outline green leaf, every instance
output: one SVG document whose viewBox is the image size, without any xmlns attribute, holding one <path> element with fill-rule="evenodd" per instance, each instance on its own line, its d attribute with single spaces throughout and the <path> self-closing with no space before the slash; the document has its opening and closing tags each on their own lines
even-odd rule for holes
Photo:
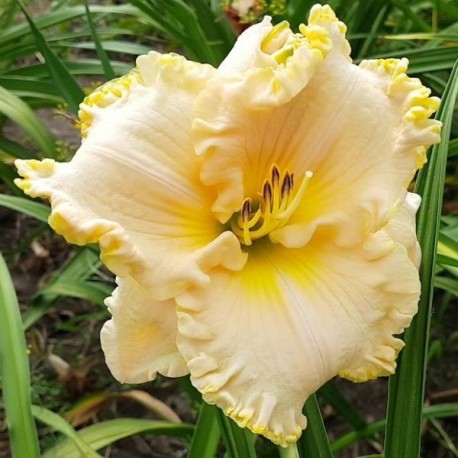
<svg viewBox="0 0 458 458">
<path fill-rule="evenodd" d="M 450 293 L 458 297 L 458 280 L 456 279 L 439 276 L 436 276 L 434 283 L 434 286 Z"/>
<path fill-rule="evenodd" d="M 95 45 L 97 54 L 102 64 L 104 70 L 105 76 L 108 80 L 114 79 L 116 75 L 110 63 L 110 61 L 101 43 L 96 30 L 90 9 L 86 0 L 84 5 L 86 11 L 86 15 L 91 33 L 91 35 Z"/>
<path fill-rule="evenodd" d="M 40 31 L 37 27 L 26 9 L 19 0 L 16 0 L 20 6 L 29 24 L 36 42 L 37 48 L 43 56 L 47 65 L 52 79 L 60 91 L 62 95 L 67 102 L 71 111 L 77 114 L 80 102 L 84 99 L 85 95 L 83 91 L 77 82 L 49 47 Z"/>
<path fill-rule="evenodd" d="M 216 456 L 216 452 L 220 440 L 221 434 L 218 424 L 218 416 L 217 407 L 202 403 L 193 437 L 188 455 L 188 458 L 213 458 Z"/>
<path fill-rule="evenodd" d="M 145 13 L 145 17 L 154 25 L 156 29 L 164 33 L 174 40 L 180 43 L 186 50 L 190 58 L 196 60 L 218 66 L 223 56 L 217 56 L 209 38 L 199 19 L 200 10 L 195 11 L 189 3 L 196 3 L 194 2 L 185 2 L 181 0 L 156 0 L 152 1 L 138 0 L 129 0 L 129 2 L 136 6 Z M 207 11 L 207 15 L 212 13 Z"/>
<path fill-rule="evenodd" d="M 307 427 L 298 442 L 298 447 L 301 458 L 332 458 L 331 448 L 329 443 L 319 407 L 315 395 L 311 395 L 308 399 L 303 409 L 303 413 L 307 418 Z"/>
<path fill-rule="evenodd" d="M 33 140 L 39 146 L 46 156 L 51 157 L 55 157 L 55 143 L 54 138 L 44 125 L 38 118 L 28 105 L 22 100 L 11 92 L 0 86 L 0 112 L 8 117 L 22 128 Z"/>
<path fill-rule="evenodd" d="M 0 194 L 0 205 L 22 213 L 30 216 L 40 221 L 47 223 L 50 211 L 49 207 L 45 205 L 31 200 L 27 198 L 12 196 L 4 194 Z"/>
<path fill-rule="evenodd" d="M 103 67 L 99 61 L 95 59 L 85 59 L 81 58 L 77 60 L 67 60 L 63 59 L 62 62 L 72 75 L 104 75 Z M 45 64 L 36 64 L 14 69 L 6 73 L 7 76 L 20 76 L 42 78 L 48 78 L 50 74 L 49 67 Z M 123 62 L 111 61 L 112 66 L 117 75 L 122 75 L 128 73 L 133 67 L 134 63 L 130 64 Z"/>
<path fill-rule="evenodd" d="M 66 23 L 71 20 L 79 17 L 85 15 L 85 8 L 82 6 L 72 6 L 50 11 L 38 17 L 34 20 L 35 26 L 39 29 L 45 29 L 57 25 Z M 5 29 L 0 34 L 0 50 L 4 49 L 6 43 L 16 43 L 20 40 L 30 35 L 30 29 L 27 23 L 22 23 Z M 138 16 L 138 10 L 127 5 L 119 5 L 115 6 L 103 5 L 95 5 L 91 7 L 92 13 L 117 14 Z"/>
<path fill-rule="evenodd" d="M 0 150 L 2 150 L 6 153 L 16 158 L 27 159 L 32 159 L 36 157 L 36 155 L 26 148 L 19 144 L 4 137 L 0 137 Z"/>
<path fill-rule="evenodd" d="M 156 435 L 163 435 L 179 437 L 185 437 L 191 434 L 194 428 L 190 425 L 159 421 L 129 418 L 118 418 L 120 419 L 108 420 L 89 426 L 78 431 L 80 438 L 91 447 L 96 450 L 100 449 L 121 439 L 138 434 L 146 433 Z M 73 440 L 67 440 L 48 450 L 43 454 L 42 458 L 81 458 L 81 455 Z"/>
<path fill-rule="evenodd" d="M 47 293 L 48 289 L 52 288 L 56 288 L 59 283 L 66 284 L 73 282 L 77 283 L 97 273 L 97 269 L 100 265 L 100 261 L 98 256 L 98 252 L 92 247 L 88 246 L 80 249 L 67 262 L 63 267 L 55 271 L 53 276 L 49 284 L 41 289 L 33 299 L 23 317 L 24 329 L 27 329 L 43 316 L 60 296 L 58 293 Z"/>
<path fill-rule="evenodd" d="M 336 386 L 332 380 L 320 388 L 317 394 L 319 398 L 323 398 L 334 410 L 339 415 L 350 425 L 356 430 L 362 429 L 366 427 L 367 423 L 351 405 Z"/>
<path fill-rule="evenodd" d="M 89 301 L 106 309 L 104 303 L 105 298 L 111 295 L 113 288 L 113 286 L 91 281 L 76 281 L 73 279 L 66 281 L 60 279 L 46 288 L 44 292 L 40 292 L 45 301 L 47 297 L 54 298 L 57 296 L 73 297 Z"/>
<path fill-rule="evenodd" d="M 414 318 L 410 327 L 404 334 L 406 345 L 399 358 L 397 372 L 390 380 L 385 447 L 385 458 L 418 458 L 420 451 L 421 429 L 421 417 L 423 405 L 429 334 L 437 245 L 442 205 L 448 145 L 458 90 L 458 60 L 455 65 L 444 93 L 442 103 L 437 116 L 443 123 L 441 143 L 433 148 L 429 162 L 421 172 L 417 181 L 416 191 L 421 195 L 423 201 L 418 213 L 417 228 L 419 242 L 422 249 L 422 264 L 420 270 L 420 277 L 422 288 L 418 314 Z"/>
<path fill-rule="evenodd" d="M 81 455 L 81 456 L 89 458 L 102 457 L 92 449 L 79 435 L 71 425 L 61 416 L 49 410 L 42 407 L 32 405 L 32 412 L 35 418 L 44 423 L 68 437 L 73 443 Z"/>
<path fill-rule="evenodd" d="M 346 434 L 335 441 L 332 445 L 332 452 L 338 452 L 346 448 L 361 439 L 370 438 L 374 437 L 375 434 L 382 432 L 386 426 L 386 419 L 370 424 L 363 429 Z M 447 403 L 445 404 L 440 404 L 432 406 L 426 406 L 423 410 L 422 419 L 427 420 L 433 418 L 445 418 L 458 416 L 458 403 Z"/>
<path fill-rule="evenodd" d="M 0 253 L 0 321 L 2 328 L 0 335 L 0 377 L 2 385 L 3 401 L 9 431 L 10 447 L 13 457 L 37 458 L 40 456 L 37 433 L 31 410 L 30 381 L 29 365 L 26 342 L 22 327 L 21 317 L 15 291 L 7 266 Z"/>
<path fill-rule="evenodd" d="M 225 445 L 231 458 L 256 458 L 256 454 L 254 444 L 256 437 L 246 428 L 243 429 L 237 426 L 234 421 L 224 414 L 221 409 L 217 408 L 217 416 Z"/>
</svg>

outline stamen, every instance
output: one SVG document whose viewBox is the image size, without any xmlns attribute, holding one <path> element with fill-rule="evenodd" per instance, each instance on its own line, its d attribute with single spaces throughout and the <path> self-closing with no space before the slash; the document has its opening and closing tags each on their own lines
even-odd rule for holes
<svg viewBox="0 0 458 458">
<path fill-rule="evenodd" d="M 283 181 L 281 189 L 281 197 L 283 200 L 287 194 L 288 196 L 290 191 L 292 188 L 292 184 L 291 177 L 286 171 Z"/>
<path fill-rule="evenodd" d="M 271 208 L 272 198 L 273 193 L 272 188 L 272 186 L 268 180 L 265 180 L 263 187 L 262 196 L 262 197 L 265 202 L 266 207 L 267 207 Z"/>
<path fill-rule="evenodd" d="M 242 220 L 244 223 L 248 221 L 251 213 L 251 198 L 246 198 L 243 203 L 241 213 Z"/>
<path fill-rule="evenodd" d="M 273 187 L 277 186 L 280 178 L 280 173 L 278 167 L 274 164 L 271 169 L 271 177 L 272 185 Z"/>
<path fill-rule="evenodd" d="M 281 194 L 279 188 L 280 177 L 280 173 L 276 164 L 274 164 L 271 169 L 271 177 L 273 193 L 272 208 L 272 212 L 273 212 L 277 211 L 280 205 L 281 198 Z"/>
<path fill-rule="evenodd" d="M 299 188 L 292 201 L 288 205 L 286 210 L 281 213 L 279 213 L 276 217 L 280 219 L 289 219 L 289 218 L 297 208 L 301 202 L 305 194 L 309 182 L 313 175 L 313 172 L 307 171 L 301 184 Z"/>
<path fill-rule="evenodd" d="M 284 226 L 303 200 L 309 182 L 314 173 L 308 171 L 304 174 L 304 178 L 296 192 L 294 194 L 294 173 L 289 173 L 286 169 L 282 175 L 275 163 L 271 168 L 271 172 L 270 179 L 266 179 L 263 184 L 262 192 L 259 196 L 259 208 L 253 213 L 251 198 L 246 198 L 243 202 L 238 218 L 231 223 L 231 228 L 244 244 L 248 246 L 252 245 L 253 241 L 266 235 L 276 229 Z"/>
</svg>

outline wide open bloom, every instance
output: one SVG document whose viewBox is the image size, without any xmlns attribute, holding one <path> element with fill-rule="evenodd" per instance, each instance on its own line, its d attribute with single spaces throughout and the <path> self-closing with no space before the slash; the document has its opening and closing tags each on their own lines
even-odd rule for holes
<svg viewBox="0 0 458 458">
<path fill-rule="evenodd" d="M 138 58 L 136 70 L 95 90 L 81 105 L 82 145 L 70 163 L 16 161 L 22 178 L 16 182 L 28 195 L 52 201 L 51 226 L 73 244 L 100 243 L 102 260 L 117 276 L 118 287 L 106 302 L 112 316 L 100 334 L 108 365 L 120 382 L 139 383 L 154 379 L 157 373 L 173 377 L 187 374 L 208 403 L 216 404 L 235 421 L 283 446 L 296 440 L 307 423 L 300 410 L 308 396 L 335 375 L 359 382 L 394 373 L 396 356 L 404 344 L 396 335 L 406 329 L 416 311 L 420 288 L 418 277 L 419 250 L 415 235 L 415 216 L 420 197 L 407 191 L 408 184 L 425 161 L 425 148 L 439 140 L 440 123 L 429 119 L 439 103 L 417 79 L 406 76 L 407 60 L 368 60 L 357 66 L 351 63 L 345 28 L 328 6 L 315 5 L 299 33 L 293 33 L 285 22 L 273 27 L 268 18 L 246 30 L 219 68 L 187 61 L 178 55 L 152 52 Z"/>
</svg>

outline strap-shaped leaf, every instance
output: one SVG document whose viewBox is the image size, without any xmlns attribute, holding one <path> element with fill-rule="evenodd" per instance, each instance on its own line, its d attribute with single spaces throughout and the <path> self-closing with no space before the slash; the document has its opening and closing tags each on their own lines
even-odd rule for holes
<svg viewBox="0 0 458 458">
<path fill-rule="evenodd" d="M 25 338 L 22 328 L 22 323 L 18 304 L 14 288 L 6 263 L 0 253 L 0 321 L 1 325 L 0 340 L 0 377 L 2 385 L 3 402 L 9 429 L 10 448 L 13 456 L 18 457 L 38 458 L 40 456 L 37 433 L 31 409 L 30 378 L 29 364 Z"/>
<path fill-rule="evenodd" d="M 456 100 L 458 93 L 458 60 L 455 65 L 444 93 L 441 106 L 436 117 L 443 122 L 442 141 L 432 149 L 429 162 L 421 172 L 417 181 L 416 190 L 422 197 L 422 204 L 418 213 L 417 226 L 418 239 L 422 250 L 422 264 L 420 270 L 422 289 L 419 310 L 410 327 L 405 333 L 406 346 L 399 357 L 397 373 L 390 379 L 385 449 L 385 458 L 417 458 L 420 454 L 421 426 L 428 348 L 428 344 L 434 280 L 434 271 L 442 205 L 449 138 Z"/>
</svg>

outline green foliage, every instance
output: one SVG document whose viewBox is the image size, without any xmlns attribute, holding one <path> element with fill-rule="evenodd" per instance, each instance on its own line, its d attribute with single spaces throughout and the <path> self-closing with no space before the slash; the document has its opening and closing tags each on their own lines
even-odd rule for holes
<svg viewBox="0 0 458 458">
<path fill-rule="evenodd" d="M 183 51 L 189 58 L 217 66 L 233 46 L 237 34 L 223 12 L 230 2 L 198 0 L 129 0 L 123 6 L 106 2 L 88 6 L 86 2 L 60 0 L 44 11 L 33 0 L 26 2 L 6 1 L 0 4 L 0 129 L 13 124 L 20 135 L 0 134 L 0 206 L 34 218 L 35 226 L 21 247 L 8 253 L 8 260 L 14 259 L 39 236 L 44 236 L 49 207 L 21 195 L 13 183 L 15 175 L 10 163 L 17 158 L 60 157 L 59 139 L 41 119 L 39 109 L 65 110 L 70 118 L 74 117 L 88 87 L 127 72 L 133 66 L 133 57 L 155 47 L 165 51 Z M 421 422 L 433 427 L 443 443 L 442 448 L 456 454 L 456 445 L 440 423 L 441 419 L 458 416 L 457 403 L 424 406 L 424 387 L 428 374 L 428 365 L 440 360 L 453 337 L 443 339 L 444 316 L 458 295 L 458 215 L 451 213 L 440 219 L 445 176 L 445 196 L 449 202 L 457 201 L 458 125 L 455 104 L 458 88 L 457 70 L 452 70 L 458 56 L 458 6 L 446 0 L 369 0 L 329 0 L 337 14 L 346 24 L 354 60 L 382 57 L 409 57 L 409 73 L 419 77 L 444 99 L 439 116 L 444 122 L 443 142 L 430 153 L 430 162 L 418 179 L 417 189 L 424 197 L 418 221 L 418 232 L 423 251 L 422 283 L 423 289 L 420 311 L 413 325 L 405 334 L 406 347 L 400 355 L 398 373 L 391 381 L 387 418 L 369 424 L 334 383 L 327 384 L 317 393 L 320 402 L 329 406 L 352 431 L 336 439 L 332 445 L 332 452 L 336 453 L 365 438 L 380 440 L 386 429 L 385 457 L 417 458 L 420 454 Z M 190 395 L 199 412 L 196 426 L 129 418 L 105 420 L 77 431 L 61 415 L 31 404 L 29 363 L 23 330 L 36 331 L 50 310 L 59 310 L 69 297 L 94 303 L 94 311 L 70 320 L 58 329 L 77 334 L 82 320 L 89 319 L 96 327 L 107 317 L 103 302 L 113 289 L 113 281 L 101 268 L 96 247 L 73 249 L 31 296 L 21 317 L 8 270 L 0 257 L 0 321 L 2 325 L 0 347 L 3 401 L 10 426 L 11 449 L 16 456 L 39 457 L 37 431 L 32 415 L 65 438 L 44 452 L 45 457 L 99 456 L 97 451 L 120 439 L 139 434 L 170 435 L 183 438 L 189 443 L 189 457 L 212 457 L 222 450 L 232 457 L 276 456 L 329 457 L 331 452 L 316 398 L 312 396 L 304 407 L 310 425 L 298 444 L 298 451 L 291 449 L 278 451 L 271 445 L 238 427 L 215 407 L 204 404 L 191 388 L 182 390 Z M 309 10 L 316 1 L 288 0 L 284 9 L 282 2 L 263 2 L 277 22 L 285 18 L 295 27 L 305 21 Z M 39 430 L 42 445 L 48 432 Z M 437 336 L 429 342 L 430 326 Z M 436 313 L 431 322 L 431 309 L 434 305 Z"/>
<path fill-rule="evenodd" d="M 447 157 L 447 146 L 451 131 L 456 100 L 458 93 L 458 60 L 445 90 L 443 99 L 437 118 L 443 122 L 442 139 L 441 143 L 433 148 L 429 164 L 421 171 L 417 183 L 416 190 L 422 197 L 423 202 L 418 213 L 418 237 L 423 256 L 420 277 L 422 284 L 422 291 L 419 307 L 419 311 L 412 324 L 406 331 L 404 335 L 406 347 L 399 357 L 397 373 L 391 378 L 387 416 L 387 429 L 385 447 L 385 453 L 388 458 L 402 456 L 408 458 L 419 457 L 420 451 L 422 410 L 423 406 L 431 312 L 433 305 L 434 268 L 435 265 L 440 224 Z"/>
<path fill-rule="evenodd" d="M 22 325 L 19 308 L 13 284 L 4 260 L 0 253 L 0 320 L 2 324 L 2 331 L 0 335 L 0 377 L 2 384 L 2 390 L 4 406 L 9 425 L 11 448 L 13 455 L 19 457 L 23 456 L 32 458 L 39 457 L 39 450 L 37 434 L 31 411 L 30 378 L 25 337 L 22 331 Z"/>
</svg>

